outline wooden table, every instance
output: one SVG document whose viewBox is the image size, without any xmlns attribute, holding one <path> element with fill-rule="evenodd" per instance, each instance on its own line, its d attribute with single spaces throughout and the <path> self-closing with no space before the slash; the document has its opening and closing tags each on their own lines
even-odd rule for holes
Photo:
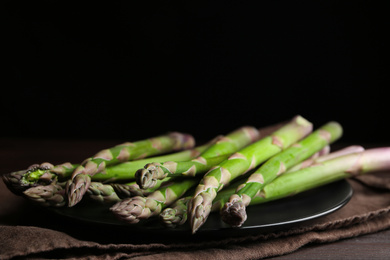
<svg viewBox="0 0 390 260">
<path fill-rule="evenodd" d="M 92 155 L 97 151 L 117 144 L 125 140 L 57 140 L 15 139 L 3 139 L 0 139 L 0 156 L 1 160 L 0 169 L 0 174 L 25 168 L 32 164 L 47 161 L 57 164 L 68 161 L 79 162 Z M 390 229 L 380 232 L 326 244 L 315 244 L 306 246 L 290 254 L 273 258 L 274 259 L 390 259 Z M 23 209 L 15 212 L 14 218 L 4 219 L 0 219 L 0 224 L 7 225 L 18 225 L 25 224 L 18 215 L 23 214 Z M 4 208 L 8 205 L 0 205 Z M 35 221 L 30 219 L 30 223 Z"/>
</svg>

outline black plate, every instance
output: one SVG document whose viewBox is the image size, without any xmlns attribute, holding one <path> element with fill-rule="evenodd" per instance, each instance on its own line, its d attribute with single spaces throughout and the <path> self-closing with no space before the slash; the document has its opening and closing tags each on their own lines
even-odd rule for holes
<svg viewBox="0 0 390 260">
<path fill-rule="evenodd" d="M 204 225 L 198 231 L 196 236 L 214 237 L 237 236 L 252 234 L 259 234 L 272 231 L 284 229 L 293 225 L 329 214 L 339 209 L 348 203 L 353 193 L 351 186 L 346 180 L 342 180 L 301 193 L 291 197 L 253 206 L 247 207 L 247 221 L 239 228 L 233 228 L 225 224 L 220 218 L 218 213 L 212 213 Z M 188 225 L 184 225 L 176 228 L 164 228 L 155 218 L 133 225 L 125 223 L 115 218 L 109 210 L 109 206 L 90 202 L 86 203 L 82 203 L 71 208 L 67 208 L 49 209 L 57 214 L 76 220 L 86 222 L 93 225 L 101 225 L 111 228 L 118 228 L 118 230 L 126 232 L 131 231 L 132 234 L 152 235 L 158 235 L 154 237 L 166 237 L 170 235 L 177 237 L 185 237 L 189 236 L 194 237 L 191 233 Z M 160 234 L 164 234 L 164 236 L 157 236 Z"/>
</svg>

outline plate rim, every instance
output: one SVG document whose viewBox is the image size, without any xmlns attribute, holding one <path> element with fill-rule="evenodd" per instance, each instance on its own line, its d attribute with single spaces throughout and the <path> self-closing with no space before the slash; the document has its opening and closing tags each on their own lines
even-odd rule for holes
<svg viewBox="0 0 390 260">
<path fill-rule="evenodd" d="M 346 194 L 335 204 L 314 214 L 296 219 L 292 219 L 287 221 L 261 224 L 257 225 L 244 225 L 240 227 L 232 227 L 224 223 L 223 222 L 223 227 L 218 227 L 212 228 L 208 227 L 199 229 L 196 234 L 205 235 L 213 237 L 233 233 L 238 236 L 245 234 L 250 234 L 254 232 L 259 233 L 284 229 L 293 225 L 309 221 L 332 213 L 340 209 L 348 203 L 352 197 L 353 193 L 353 189 L 351 185 L 347 180 L 343 179 L 338 181 L 327 184 L 289 197 L 280 199 L 257 205 L 250 206 L 252 207 L 257 207 L 272 203 L 279 203 L 283 200 L 287 201 L 297 196 L 305 196 L 305 193 L 309 192 L 313 193 L 319 189 L 330 189 L 335 185 L 343 185 L 345 190 L 342 192 Z M 78 215 L 70 214 L 67 212 L 77 211 L 77 206 L 70 208 L 46 208 L 51 212 L 66 218 L 69 219 L 94 225 L 104 226 L 114 228 L 119 228 L 127 231 L 132 230 L 136 232 L 140 231 L 148 233 L 161 233 L 177 235 L 186 235 L 190 233 L 189 228 L 180 226 L 176 228 L 169 228 L 162 225 L 148 227 L 147 224 L 157 219 L 156 218 L 145 220 L 143 224 L 130 224 L 117 220 L 114 222 L 109 222 L 83 217 Z M 97 203 L 93 206 L 108 209 L 110 205 L 105 205 Z M 212 212 L 210 216 L 217 217 L 218 212 Z M 85 206 L 80 203 L 79 207 Z M 91 205 L 90 203 L 86 205 Z"/>
</svg>

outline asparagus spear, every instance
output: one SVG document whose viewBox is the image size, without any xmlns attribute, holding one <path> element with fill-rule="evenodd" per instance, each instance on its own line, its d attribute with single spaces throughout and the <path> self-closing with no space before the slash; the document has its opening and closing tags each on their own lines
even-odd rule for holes
<svg viewBox="0 0 390 260">
<path fill-rule="evenodd" d="M 68 180 L 71 176 L 74 170 L 78 165 L 67 162 L 65 163 L 53 166 L 52 164 L 45 162 L 46 163 L 32 165 L 25 170 L 4 174 L 2 177 L 8 189 L 17 195 L 23 195 L 23 192 L 29 188 L 48 184 L 54 181 L 62 182 Z M 105 173 L 99 173 L 92 176 L 92 181 L 108 183 L 116 181 L 125 182 L 134 180 L 135 171 L 147 163 L 153 160 L 165 161 L 172 160 L 188 160 L 198 156 L 218 139 L 218 137 L 205 144 L 194 148 L 168 154 L 122 163 L 107 167 Z M 126 188 L 128 195 L 133 195 L 138 192 L 138 194 L 142 194 L 146 191 L 141 191 L 139 187 L 132 189 L 132 187 L 127 185 L 128 186 L 123 186 L 122 193 L 124 197 Z M 118 187 L 123 185 L 119 183 L 115 185 Z M 120 192 L 119 187 L 117 192 Z"/>
<path fill-rule="evenodd" d="M 22 195 L 24 191 L 28 188 L 47 184 L 55 180 L 61 182 L 70 178 L 75 168 L 79 166 L 78 164 L 72 164 L 68 162 L 53 166 L 49 163 L 44 162 L 41 165 L 35 164 L 27 168 L 29 169 L 8 173 L 2 175 L 2 179 L 11 192 L 17 195 Z M 105 172 L 95 174 L 92 178 L 92 181 L 103 182 L 127 182 L 133 180 L 135 175 L 136 170 L 140 169 L 146 164 L 155 161 L 165 162 L 166 161 L 186 161 L 197 157 L 222 137 L 219 136 L 205 144 L 194 148 L 158 156 L 132 161 L 121 163 L 116 165 L 108 166 L 105 170 Z M 282 123 L 277 124 L 259 129 L 263 136 L 275 129 L 281 128 Z M 45 178 L 40 179 L 43 174 Z M 51 180 L 47 179 L 51 175 Z"/>
<path fill-rule="evenodd" d="M 125 162 L 114 165 L 107 167 L 104 172 L 100 172 L 92 176 L 92 181 L 103 182 L 107 183 L 116 182 L 127 182 L 134 179 L 136 170 L 148 163 L 154 160 L 162 161 L 177 160 L 188 160 L 194 158 L 198 156 L 215 142 L 219 138 L 217 137 L 207 143 L 197 147 L 173 153 L 141 159 L 133 161 Z M 73 165 L 69 163 L 55 166 L 52 171 L 56 174 L 62 177 L 62 179 L 66 178 L 70 178 L 73 171 L 77 165 Z"/>
<path fill-rule="evenodd" d="M 40 164 L 34 164 L 30 166 L 25 170 L 18 171 L 5 174 L 2 177 L 6 185 L 11 191 L 17 195 L 22 195 L 24 191 L 29 188 L 43 185 L 47 185 L 55 181 L 61 182 L 65 180 L 69 177 L 75 167 L 75 166 L 69 163 L 65 163 L 54 166 L 47 162 Z"/>
<path fill-rule="evenodd" d="M 170 182 L 168 177 L 166 180 L 160 180 L 156 186 L 151 189 L 141 189 L 135 182 L 125 183 L 127 184 L 121 183 L 116 183 L 106 184 L 99 182 L 91 182 L 91 183 L 86 193 L 92 200 L 105 204 L 112 204 L 120 201 L 123 199 L 132 197 L 136 196 L 140 196 L 144 197 L 147 196 L 159 188 L 165 186 L 169 185 L 173 182 Z"/>
<path fill-rule="evenodd" d="M 121 162 L 125 162 L 130 160 L 139 159 L 159 154 L 185 149 L 189 149 L 194 146 L 195 142 L 191 135 L 175 132 L 169 134 L 156 137 L 131 143 L 130 142 L 107 149 L 101 151 L 94 156 L 86 160 L 73 171 L 71 178 L 67 183 L 66 189 L 66 193 L 68 197 L 68 206 L 71 207 L 77 204 L 82 198 L 91 182 L 91 176 L 95 175 L 96 173 L 105 171 L 106 166 L 117 164 Z"/>
<path fill-rule="evenodd" d="M 91 199 L 104 204 L 110 204 L 118 202 L 125 198 L 129 198 L 135 196 L 146 196 L 152 192 L 147 190 L 140 189 L 138 185 L 134 182 L 124 184 L 122 183 L 118 184 L 118 183 L 105 184 L 100 182 L 91 182 L 91 183 L 86 193 Z"/>
<path fill-rule="evenodd" d="M 155 162 L 147 164 L 136 172 L 136 181 L 141 188 L 151 188 L 155 184 L 157 180 L 163 179 L 167 177 L 188 176 L 193 177 L 198 174 L 204 173 L 217 164 L 226 159 L 229 155 L 255 141 L 259 139 L 259 132 L 256 128 L 249 126 L 244 126 L 230 133 L 225 136 L 221 136 L 217 142 L 216 142 L 207 149 L 198 157 L 189 161 L 168 161 L 161 163 Z"/>
<path fill-rule="evenodd" d="M 163 185 L 171 183 L 167 180 L 159 181 L 159 184 L 152 189 L 140 189 L 138 185 L 134 182 L 126 184 L 106 184 L 98 182 L 91 182 L 91 183 L 86 192 L 89 198 L 100 203 L 107 204 L 112 204 L 120 201 L 124 198 L 127 198 L 135 196 L 146 196 Z M 37 185 L 27 189 L 20 194 L 29 200 L 44 207 L 60 207 L 65 206 L 67 201 L 65 195 L 65 189 L 64 191 L 65 182 L 59 184 L 55 181 L 47 185 L 45 184 Z"/>
<path fill-rule="evenodd" d="M 47 207 L 61 207 L 66 205 L 66 200 L 64 187 L 64 183 L 53 182 L 47 185 L 42 185 L 36 186 L 29 188 L 23 192 L 24 197 L 33 202 L 39 205 Z"/>
<path fill-rule="evenodd" d="M 180 225 L 184 224 L 187 220 L 187 205 L 192 196 L 187 196 L 177 200 L 176 202 L 169 207 L 165 208 L 159 215 L 159 218 L 162 224 L 167 227 L 173 228 L 179 225 Z"/>
<path fill-rule="evenodd" d="M 143 189 L 152 188 L 155 186 L 158 180 L 162 180 L 166 178 L 182 176 L 190 177 L 194 177 L 202 173 L 206 172 L 211 168 L 216 165 L 228 158 L 231 154 L 227 154 L 209 158 L 198 157 L 189 161 L 167 161 L 163 163 L 150 163 L 145 165 L 145 167 L 138 170 L 135 175 L 137 184 Z"/>
<path fill-rule="evenodd" d="M 163 225 L 167 227 L 174 228 L 179 225 L 183 225 L 187 220 L 187 216 L 188 204 L 194 195 L 190 195 L 185 197 L 181 198 L 168 207 L 163 210 L 159 216 L 160 221 Z M 242 179 L 233 183 L 219 192 L 216 197 L 213 201 L 213 203 L 211 211 L 216 211 L 221 209 L 224 202 L 234 193 L 238 185 L 242 184 Z"/>
<path fill-rule="evenodd" d="M 161 187 L 167 186 L 171 184 L 172 183 L 171 178 L 166 178 L 163 180 L 158 180 L 155 186 L 151 188 L 145 189 L 141 189 L 138 184 L 134 181 L 130 183 L 127 184 L 113 183 L 111 185 L 114 189 L 120 198 L 123 199 L 136 196 L 148 196 L 148 195 Z"/>
<path fill-rule="evenodd" d="M 230 156 L 229 158 L 207 172 L 202 179 L 196 189 L 194 196 L 189 202 L 188 211 L 192 232 L 195 233 L 206 220 L 210 212 L 212 202 L 216 196 L 218 191 L 234 179 L 254 168 L 268 159 L 296 142 L 308 134 L 312 131 L 312 124 L 304 118 L 300 116 L 296 116 L 288 123 L 270 135 L 244 148 Z"/>
<path fill-rule="evenodd" d="M 348 155 L 352 155 L 359 161 L 358 154 L 364 151 L 363 146 L 350 146 L 331 153 L 319 156 L 313 164 L 309 165 L 304 165 L 299 169 L 300 173 L 293 173 L 299 176 L 299 181 L 296 177 L 292 182 L 285 174 L 280 176 L 270 183 L 265 186 L 261 193 L 257 194 L 250 202 L 250 206 L 260 204 L 294 195 L 325 184 L 345 178 L 353 177 L 356 175 L 345 175 L 337 170 L 332 165 L 343 164 Z M 178 207 L 174 204 L 170 207 L 166 208 L 160 215 L 160 219 L 165 226 L 169 227 L 173 227 L 184 224 L 187 218 L 187 211 L 188 198 L 185 197 L 177 201 Z M 390 165 L 383 163 L 384 160 L 390 160 L 389 151 L 390 148 L 374 148 L 376 149 L 368 152 L 372 155 L 368 155 L 374 159 L 369 163 L 373 166 L 369 168 L 361 167 L 366 170 L 359 173 L 362 174 L 373 172 L 380 170 L 390 170 Z M 219 192 L 213 202 L 211 209 L 213 213 L 221 210 L 232 194 L 234 194 L 237 187 L 243 183 L 243 181 L 239 181 L 235 183 Z M 365 163 L 363 162 L 371 160 L 367 156 L 365 160 L 360 160 L 362 167 Z M 346 167 L 354 165 L 351 159 L 349 163 Z M 309 168 L 302 172 L 305 166 Z M 386 159 L 385 153 L 389 154 Z M 375 156 L 382 153 L 382 156 Z M 330 176 L 335 176 L 334 179 Z M 325 167 L 326 171 L 323 170 Z"/>
<path fill-rule="evenodd" d="M 117 202 L 121 200 L 119 196 L 117 194 L 112 186 L 108 184 L 104 184 L 100 182 L 91 182 L 86 193 L 88 197 L 95 201 L 105 204 L 112 204 Z"/>
<path fill-rule="evenodd" d="M 180 182 L 175 182 L 168 186 L 159 189 L 155 191 L 146 197 L 138 196 L 122 200 L 111 207 L 110 209 L 116 217 L 128 223 L 133 224 L 138 223 L 142 219 L 147 219 L 153 216 L 157 215 L 161 212 L 163 208 L 171 204 L 182 196 L 186 192 L 192 187 L 198 183 L 198 179 L 192 178 L 190 179 L 186 179 Z"/>
<path fill-rule="evenodd" d="M 28 171 L 24 170 L 20 170 L 22 171 L 18 171 L 5 174 L 2 175 L 2 178 L 8 189 L 16 195 L 22 195 L 25 190 L 33 186 L 26 184 L 25 184 L 21 181 L 23 177 L 26 173 Z"/>
<path fill-rule="evenodd" d="M 135 175 L 136 171 L 144 166 L 144 165 L 153 161 L 160 161 L 162 162 L 175 160 L 180 161 L 189 160 L 197 157 L 198 156 L 209 147 L 219 139 L 217 137 L 205 144 L 191 149 L 184 150 L 179 152 L 171 153 L 164 155 L 157 156 L 133 161 L 126 162 L 111 166 L 107 167 L 105 171 L 100 173 L 95 174 L 92 178 L 93 181 L 108 182 L 127 182 L 135 179 Z"/>
<path fill-rule="evenodd" d="M 249 205 L 252 198 L 266 185 L 274 180 L 278 176 L 282 174 L 288 169 L 296 164 L 305 160 L 326 146 L 332 143 L 341 137 L 342 133 L 342 126 L 336 122 L 329 122 L 318 129 L 305 138 L 278 154 L 274 156 L 257 169 L 254 173 L 249 176 L 245 183 L 238 187 L 236 193 L 231 196 L 229 200 L 224 206 L 221 212 L 221 216 L 223 221 L 235 227 L 239 227 L 244 223 L 246 215 L 245 208 Z"/>
<path fill-rule="evenodd" d="M 325 155 L 328 155 L 331 151 L 330 145 L 326 145 L 326 146 L 317 152 L 316 152 L 311 156 L 305 160 L 287 169 L 286 169 L 285 173 L 301 169 L 309 166 L 315 162 L 317 158 L 321 157 Z"/>
<path fill-rule="evenodd" d="M 371 148 L 360 152 L 350 153 L 327 160 L 288 174 L 281 175 L 272 182 L 264 187 L 264 189 L 256 197 L 252 199 L 254 204 L 262 203 L 294 195 L 313 188 L 343 179 L 373 172 L 390 170 L 390 147 L 381 147 L 377 148 Z"/>
<path fill-rule="evenodd" d="M 287 173 L 302 169 L 312 165 L 318 163 L 344 155 L 346 155 L 352 153 L 365 151 L 363 147 L 359 145 L 352 145 L 331 153 L 327 153 L 327 151 L 324 155 L 321 150 L 317 157 L 315 156 L 301 162 L 286 170 L 286 174 Z"/>
<path fill-rule="evenodd" d="M 136 182 L 143 188 L 152 188 L 157 179 L 162 179 L 171 176 L 171 177 L 183 175 L 188 176 L 195 176 L 196 174 L 205 173 L 214 166 L 226 159 L 234 152 L 258 140 L 262 136 L 266 136 L 282 127 L 287 122 L 282 122 L 276 124 L 260 128 L 256 130 L 252 127 L 248 126 L 242 127 L 232 132 L 225 136 L 221 136 L 216 143 L 204 151 L 200 156 L 189 161 L 181 161 L 177 162 L 169 161 L 165 161 L 165 163 L 152 163 L 145 165 L 144 169 L 138 170 L 136 174 Z"/>
</svg>

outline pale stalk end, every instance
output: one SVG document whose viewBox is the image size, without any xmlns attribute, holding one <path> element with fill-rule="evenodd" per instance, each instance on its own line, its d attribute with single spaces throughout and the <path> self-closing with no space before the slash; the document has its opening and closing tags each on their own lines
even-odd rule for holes
<svg viewBox="0 0 390 260">
<path fill-rule="evenodd" d="M 362 153 L 364 155 L 363 156 L 360 160 L 361 168 L 361 172 L 373 172 L 377 171 L 388 170 L 390 167 L 390 147 L 377 147 L 379 148 L 374 148 L 366 150 Z"/>
</svg>

